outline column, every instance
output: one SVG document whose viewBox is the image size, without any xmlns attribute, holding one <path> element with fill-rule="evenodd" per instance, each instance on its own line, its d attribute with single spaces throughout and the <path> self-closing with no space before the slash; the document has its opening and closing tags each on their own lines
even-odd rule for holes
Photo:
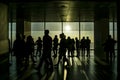
<svg viewBox="0 0 120 80">
<path fill-rule="evenodd" d="M 100 62 L 98 63 L 103 63 L 103 62 L 105 59 L 105 55 L 102 44 L 104 43 L 106 38 L 109 33 L 109 9 L 106 7 L 98 7 L 95 9 L 95 13 L 94 16 L 95 14 L 94 21 L 94 46 L 95 50 L 94 53 L 95 57 L 95 61 Z"/>
<path fill-rule="evenodd" d="M 24 34 L 27 38 L 28 35 L 31 35 L 31 16 L 30 9 L 29 8 L 25 8 L 24 11 Z"/>
<path fill-rule="evenodd" d="M 24 33 L 24 8 L 20 3 L 18 6 L 17 4 L 16 13 L 16 33 L 19 33 L 23 35 Z"/>
<path fill-rule="evenodd" d="M 19 33 L 25 35 L 27 37 L 29 35 L 31 35 L 31 23 L 30 20 L 31 22 L 30 18 L 31 20 L 30 13 L 29 9 L 25 8 L 22 4 L 19 4 L 16 11 L 17 11 L 16 14 L 16 33 Z"/>
<path fill-rule="evenodd" d="M 9 52 L 8 54 L 9 50 L 9 46 L 8 33 L 8 5 L 1 3 L 0 4 L 0 79 L 7 80 L 8 78 L 8 76 L 9 72 L 8 74 L 9 69 L 8 71 L 9 67 L 8 69 L 9 65 L 8 62 L 9 64 Z"/>
</svg>

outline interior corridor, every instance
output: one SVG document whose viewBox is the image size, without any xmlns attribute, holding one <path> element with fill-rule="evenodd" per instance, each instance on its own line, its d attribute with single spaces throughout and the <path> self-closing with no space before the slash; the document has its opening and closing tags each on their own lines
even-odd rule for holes
<svg viewBox="0 0 120 80">
<path fill-rule="evenodd" d="M 120 80 L 120 8 L 120 4 L 119 0 L 101 0 L 97 1 L 93 0 L 0 0 L 0 80 Z M 50 31 L 50 34 L 49 34 L 52 39 L 49 40 L 51 44 L 51 48 L 45 48 L 48 50 L 43 50 L 47 53 L 48 53 L 53 46 L 52 41 L 56 34 L 58 37 L 59 44 L 61 39 L 60 35 L 61 34 L 66 34 L 61 38 L 65 38 L 63 42 L 66 44 L 66 40 L 69 36 L 72 39 L 78 38 L 80 42 L 79 48 L 81 48 L 81 40 L 82 40 L 84 36 L 87 41 L 88 37 L 91 41 L 91 44 L 86 46 L 85 46 L 89 53 L 89 48 L 90 50 L 90 57 L 84 57 L 80 55 L 79 57 L 75 56 L 77 55 L 76 51 L 74 52 L 74 56 L 70 56 L 66 55 L 68 61 L 70 65 L 68 66 L 66 62 L 62 59 L 60 62 L 59 66 L 55 66 L 58 60 L 59 52 L 56 58 L 53 57 L 53 50 L 51 54 L 53 65 L 54 63 L 53 70 L 53 71 L 44 63 L 39 71 L 42 73 L 40 75 L 36 69 L 41 58 L 41 57 L 34 55 L 33 56 L 35 60 L 35 61 L 34 65 L 31 58 L 30 59 L 29 66 L 25 66 L 28 65 L 23 62 L 23 63 L 20 67 L 16 66 L 17 64 L 17 60 L 19 60 L 23 59 L 23 54 L 21 59 L 21 57 L 22 51 L 26 50 L 25 54 L 29 53 L 29 50 L 33 50 L 33 47 L 28 49 L 29 45 L 25 46 L 28 37 L 31 37 L 31 43 L 33 43 L 40 37 L 42 42 L 46 30 Z M 107 42 L 108 35 L 112 37 L 110 38 L 115 41 L 115 45 L 111 47 L 109 46 L 108 46 L 110 42 L 108 40 L 108 42 L 107 49 L 115 51 L 115 58 L 111 59 L 113 60 L 109 62 L 107 62 L 108 58 L 108 54 L 105 54 L 105 49 L 107 51 L 104 46 L 105 42 Z M 14 41 L 18 38 L 16 34 L 20 34 L 19 37 L 18 42 L 19 46 L 18 49 L 20 50 L 16 50 L 17 56 L 18 54 L 17 59 L 15 55 L 11 54 L 13 51 L 13 47 Z M 45 49 L 43 46 L 42 46 L 42 49 Z M 109 54 L 111 58 L 112 55 L 110 54 Z M 31 54 L 33 52 L 30 52 L 30 56 Z M 113 51 L 113 56 L 114 56 L 114 52 Z M 27 57 L 26 59 L 28 59 L 28 54 Z M 45 43 L 48 41 L 47 39 Z M 21 42 L 19 45 L 19 41 Z M 57 47 L 60 48 L 61 46 Z M 48 44 L 47 47 L 49 46 Z M 67 48 L 69 47 L 68 45 Z M 62 49 L 61 52 L 62 54 Z"/>
</svg>

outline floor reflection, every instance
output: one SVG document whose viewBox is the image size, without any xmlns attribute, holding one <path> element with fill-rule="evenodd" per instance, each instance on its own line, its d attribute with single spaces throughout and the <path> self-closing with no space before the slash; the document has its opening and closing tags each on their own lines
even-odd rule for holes
<svg viewBox="0 0 120 80">
<path fill-rule="evenodd" d="M 68 60 L 70 64 L 70 65 L 68 68 L 66 61 L 63 66 L 63 62 L 61 61 L 59 66 L 57 67 L 54 66 L 53 72 L 49 71 L 51 70 L 46 70 L 44 66 L 46 65 L 43 65 L 41 71 L 39 71 L 43 74 L 42 75 L 38 73 L 37 72 L 35 68 L 36 67 L 38 63 L 34 64 L 33 65 L 31 61 L 30 64 L 28 67 L 22 67 L 18 69 L 16 67 L 15 57 L 13 56 L 12 60 L 12 64 L 9 69 L 10 73 L 9 78 L 9 80 L 116 80 L 117 75 L 116 70 L 116 58 L 113 60 L 111 64 L 104 65 L 100 65 L 100 64 L 94 62 L 94 58 L 93 54 L 90 58 L 86 57 L 82 58 L 84 57 L 67 57 Z M 58 59 L 58 57 L 54 58 L 56 59 L 53 58 L 53 62 L 55 65 Z M 37 59 L 37 63 L 39 61 L 38 57 Z"/>
</svg>

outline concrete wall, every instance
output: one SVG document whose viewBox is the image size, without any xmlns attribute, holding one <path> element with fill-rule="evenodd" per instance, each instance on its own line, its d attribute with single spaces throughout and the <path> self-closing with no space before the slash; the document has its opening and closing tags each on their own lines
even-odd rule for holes
<svg viewBox="0 0 120 80">
<path fill-rule="evenodd" d="M 9 52 L 8 54 L 9 48 L 8 33 L 8 6 L 5 4 L 0 3 L 0 80 L 8 80 L 9 70 Z"/>
</svg>

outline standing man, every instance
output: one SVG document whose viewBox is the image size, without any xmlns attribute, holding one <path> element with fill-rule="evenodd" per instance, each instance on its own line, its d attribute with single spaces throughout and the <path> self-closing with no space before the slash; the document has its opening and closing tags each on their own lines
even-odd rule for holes
<svg viewBox="0 0 120 80">
<path fill-rule="evenodd" d="M 38 70 L 39 71 L 40 71 L 40 67 L 41 68 L 44 61 L 45 61 L 45 62 L 47 66 L 47 68 L 52 68 L 50 70 L 54 71 L 53 70 L 53 65 L 51 55 L 52 43 L 52 39 L 50 35 L 49 37 L 49 30 L 45 30 L 45 35 L 43 37 L 43 53 L 37 68 Z"/>
<path fill-rule="evenodd" d="M 54 56 L 52 57 L 57 57 L 57 53 L 58 45 L 58 38 L 56 34 L 53 41 L 53 46 L 54 44 L 53 48 Z"/>
<path fill-rule="evenodd" d="M 75 40 L 76 46 L 77 57 L 81 56 L 80 55 L 80 42 L 77 37 L 75 38 L 76 42 Z"/>
<path fill-rule="evenodd" d="M 81 49 L 82 57 L 85 57 L 85 50 L 86 44 L 85 40 L 86 42 L 84 35 L 83 38 L 81 40 Z"/>
<path fill-rule="evenodd" d="M 71 66 L 70 65 L 68 60 L 66 56 L 66 39 L 64 33 L 63 33 L 61 34 L 60 35 L 60 42 L 59 46 L 60 44 L 59 52 L 59 56 L 57 64 L 55 66 L 59 67 L 58 66 L 63 56 L 63 66 L 66 60 L 67 62 L 67 67 Z"/>
<path fill-rule="evenodd" d="M 87 55 L 85 56 L 90 57 L 90 45 L 91 41 L 87 35 L 86 41 L 86 45 Z"/>
<path fill-rule="evenodd" d="M 103 43 L 104 49 L 104 50 L 106 53 L 106 60 L 107 62 L 112 61 L 112 57 L 115 56 L 114 49 L 116 41 L 117 40 L 115 40 L 110 36 L 112 35 L 108 35 L 106 40 L 104 44 Z"/>
</svg>

